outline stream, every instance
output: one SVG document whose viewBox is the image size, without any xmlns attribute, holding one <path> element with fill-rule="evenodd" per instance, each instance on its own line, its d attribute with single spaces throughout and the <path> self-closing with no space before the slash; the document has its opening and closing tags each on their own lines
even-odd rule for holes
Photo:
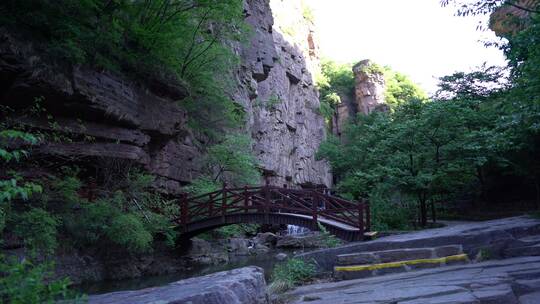
<svg viewBox="0 0 540 304">
<path fill-rule="evenodd" d="M 93 295 L 119 291 L 132 290 L 161 286 L 177 281 L 194 277 L 202 276 L 213 273 L 248 266 L 257 266 L 264 269 L 265 277 L 266 281 L 269 282 L 274 267 L 279 261 L 274 257 L 279 253 L 285 253 L 290 257 L 302 250 L 297 249 L 271 249 L 268 253 L 262 254 L 242 256 L 231 256 L 229 262 L 221 264 L 211 265 L 194 265 L 191 269 L 181 272 L 172 274 L 153 276 L 122 280 L 92 282 L 84 283 L 75 287 L 76 291 L 89 295 Z M 292 235 L 301 235 L 309 231 L 308 229 L 301 227 L 289 225 L 287 229 L 287 234 Z"/>
</svg>

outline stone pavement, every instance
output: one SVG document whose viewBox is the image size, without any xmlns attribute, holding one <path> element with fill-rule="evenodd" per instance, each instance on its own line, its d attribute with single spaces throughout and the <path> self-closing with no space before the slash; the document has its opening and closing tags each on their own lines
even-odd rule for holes
<svg viewBox="0 0 540 304">
<path fill-rule="evenodd" d="M 464 252 L 473 258 L 481 250 L 489 251 L 491 258 L 502 258 L 519 256 L 527 250 L 527 255 L 540 255 L 540 247 L 536 246 L 540 241 L 540 220 L 525 216 L 487 221 L 466 223 L 435 229 L 428 229 L 410 233 L 389 236 L 366 242 L 357 242 L 335 248 L 318 250 L 296 255 L 307 260 L 315 260 L 321 271 L 332 271 L 336 263 L 338 255 L 397 249 L 431 247 L 450 245 L 462 245 Z M 511 248 L 520 248 L 515 251 Z"/>
<path fill-rule="evenodd" d="M 317 284 L 300 287 L 286 294 L 287 303 L 336 304 L 356 303 L 361 304 L 373 303 L 378 304 L 464 304 L 540 304 L 540 257 L 520 257 L 501 260 L 495 260 L 472 264 L 430 269 L 413 272 L 387 275 L 381 277 Z"/>
</svg>

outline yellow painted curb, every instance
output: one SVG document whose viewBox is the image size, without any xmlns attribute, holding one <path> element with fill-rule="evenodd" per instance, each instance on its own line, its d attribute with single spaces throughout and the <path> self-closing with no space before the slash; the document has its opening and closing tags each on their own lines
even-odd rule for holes
<svg viewBox="0 0 540 304">
<path fill-rule="evenodd" d="M 423 259 L 411 260 L 377 264 L 365 265 L 341 266 L 335 266 L 333 271 L 354 271 L 373 270 L 399 267 L 407 265 L 426 264 L 430 264 L 445 263 L 453 261 L 468 261 L 468 256 L 465 254 L 460 254 L 441 258 Z"/>
</svg>

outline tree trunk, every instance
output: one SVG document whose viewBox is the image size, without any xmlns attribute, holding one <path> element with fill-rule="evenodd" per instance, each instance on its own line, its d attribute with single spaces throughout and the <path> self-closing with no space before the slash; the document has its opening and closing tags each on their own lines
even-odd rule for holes
<svg viewBox="0 0 540 304">
<path fill-rule="evenodd" d="M 432 219 L 433 223 L 436 223 L 436 214 L 435 203 L 432 199 L 431 206 Z"/>
<path fill-rule="evenodd" d="M 478 166 L 476 168 L 477 173 L 477 177 L 480 183 L 480 191 L 481 189 L 480 198 L 482 202 L 483 202 L 487 201 L 486 196 L 486 191 L 485 180 L 482 168 Z"/>
<path fill-rule="evenodd" d="M 426 201 L 424 197 L 420 194 L 417 196 L 419 197 L 420 211 L 420 223 L 421 227 L 426 227 L 427 223 L 427 210 Z"/>
</svg>

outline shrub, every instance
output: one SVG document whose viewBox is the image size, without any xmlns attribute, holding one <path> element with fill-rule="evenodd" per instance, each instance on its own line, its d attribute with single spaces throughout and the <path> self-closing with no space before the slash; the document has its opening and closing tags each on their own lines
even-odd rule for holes
<svg viewBox="0 0 540 304">
<path fill-rule="evenodd" d="M 166 235 L 169 242 L 174 242 L 175 234 L 167 224 L 166 219 L 159 215 L 151 213 L 147 213 L 148 219 L 148 223 L 144 224 L 139 216 L 134 213 L 123 213 L 115 200 L 101 200 L 94 203 L 87 203 L 83 205 L 80 213 L 70 216 L 66 216 L 65 225 L 67 230 L 78 244 L 92 246 L 99 245 L 104 242 L 108 242 L 117 244 L 132 252 L 141 252 L 150 250 L 151 245 L 153 238 L 153 233 L 162 232 Z"/>
<path fill-rule="evenodd" d="M 36 265 L 27 260 L 19 261 L 0 256 L 0 273 L 3 273 L 0 277 L 0 303 L 23 304 L 54 303 L 58 300 L 71 298 L 75 298 L 74 302 L 78 300 L 67 288 L 70 283 L 68 279 L 58 280 L 51 280 L 47 277 L 50 276 L 51 266 L 46 264 Z M 63 303 L 69 303 L 64 300 Z"/>
<path fill-rule="evenodd" d="M 76 242 L 82 245 L 94 245 L 98 243 L 106 236 L 106 231 L 108 228 L 112 219 L 120 214 L 119 209 L 105 200 L 100 200 L 94 203 L 85 203 L 79 213 L 67 215 L 64 219 L 64 223 L 69 234 L 74 238 Z"/>
<path fill-rule="evenodd" d="M 215 191 L 219 189 L 220 189 L 220 185 L 216 182 L 209 178 L 204 177 L 200 177 L 192 181 L 190 185 L 185 187 L 184 190 L 192 195 L 196 196 Z"/>
<path fill-rule="evenodd" d="M 223 238 L 239 237 L 243 237 L 247 235 L 252 235 L 256 234 L 256 233 L 260 227 L 260 225 L 256 224 L 232 224 L 234 225 L 230 225 L 222 227 L 217 229 L 218 234 Z"/>
<path fill-rule="evenodd" d="M 14 229 L 15 234 L 24 240 L 25 245 L 32 251 L 38 251 L 47 254 L 53 253 L 57 246 L 57 242 L 56 238 L 59 222 L 56 217 L 53 216 L 43 209 L 35 208 L 16 217 L 17 222 Z"/>
<path fill-rule="evenodd" d="M 55 197 L 69 203 L 76 203 L 80 201 L 79 191 L 82 185 L 81 181 L 77 176 L 79 169 L 65 166 L 61 168 L 61 178 L 55 177 L 51 184 L 51 191 L 54 197 Z"/>
<path fill-rule="evenodd" d="M 294 258 L 286 260 L 288 261 L 276 265 L 273 270 L 272 277 L 272 282 L 269 287 L 272 292 L 283 292 L 294 287 L 296 285 L 302 282 L 305 282 L 311 279 L 316 272 L 316 265 L 312 262 L 306 262 L 305 260 Z"/>
<path fill-rule="evenodd" d="M 405 202 L 392 202 L 389 198 L 377 196 L 372 196 L 370 200 L 370 207 L 372 218 L 372 229 L 377 231 L 400 230 L 407 230 L 411 228 L 410 223 L 414 220 L 413 211 Z"/>
<path fill-rule="evenodd" d="M 171 224 L 170 220 L 165 216 L 150 212 L 143 215 L 143 217 L 148 220 L 144 222 L 145 228 L 151 235 L 162 234 L 165 238 L 165 242 L 167 246 L 172 247 L 174 246 L 178 234 L 176 230 L 175 231 L 175 226 Z"/>
<path fill-rule="evenodd" d="M 123 214 L 113 219 L 106 231 L 107 237 L 113 242 L 126 248 L 131 251 L 138 252 L 150 251 L 153 238 L 150 232 L 147 231 L 139 218 L 132 214 Z"/>
<path fill-rule="evenodd" d="M 321 223 L 318 223 L 318 227 L 320 232 L 320 235 L 322 239 L 325 246 L 329 248 L 333 248 L 338 246 L 342 244 L 342 241 L 331 234 L 328 231 Z"/>
</svg>

